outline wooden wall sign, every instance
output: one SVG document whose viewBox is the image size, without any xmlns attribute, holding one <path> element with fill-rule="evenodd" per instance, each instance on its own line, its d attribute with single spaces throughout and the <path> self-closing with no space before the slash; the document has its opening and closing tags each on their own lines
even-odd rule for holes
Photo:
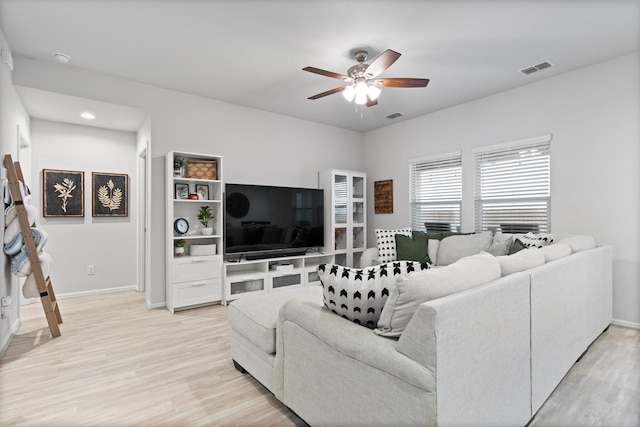
<svg viewBox="0 0 640 427">
<path fill-rule="evenodd" d="M 393 180 L 385 180 L 381 181 L 374 181 L 374 211 L 376 214 L 383 213 L 393 213 Z"/>
</svg>

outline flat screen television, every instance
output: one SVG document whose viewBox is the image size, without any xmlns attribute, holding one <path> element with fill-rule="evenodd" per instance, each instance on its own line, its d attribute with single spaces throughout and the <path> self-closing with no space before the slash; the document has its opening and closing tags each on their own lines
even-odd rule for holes
<svg viewBox="0 0 640 427">
<path fill-rule="evenodd" d="M 324 247 L 324 190 L 317 189 L 241 184 L 225 184 L 225 213 L 224 217 L 225 227 L 224 250 L 225 258 L 229 260 L 256 259 L 304 254 L 310 249 Z"/>
</svg>

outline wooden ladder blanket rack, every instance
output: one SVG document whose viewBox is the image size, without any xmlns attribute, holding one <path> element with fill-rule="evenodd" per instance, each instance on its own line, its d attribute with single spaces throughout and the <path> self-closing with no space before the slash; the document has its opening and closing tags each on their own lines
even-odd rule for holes
<svg viewBox="0 0 640 427">
<path fill-rule="evenodd" d="M 63 322 L 55 295 L 50 277 L 45 278 L 43 273 L 34 238 L 32 233 L 24 203 L 20 186 L 20 182 L 24 183 L 24 179 L 19 162 L 13 162 L 10 155 L 5 155 L 3 164 L 7 171 L 8 184 L 13 202 L 16 210 L 22 236 L 36 284 L 39 292 L 41 301 L 52 337 L 57 337 L 61 335 L 59 325 Z"/>
</svg>

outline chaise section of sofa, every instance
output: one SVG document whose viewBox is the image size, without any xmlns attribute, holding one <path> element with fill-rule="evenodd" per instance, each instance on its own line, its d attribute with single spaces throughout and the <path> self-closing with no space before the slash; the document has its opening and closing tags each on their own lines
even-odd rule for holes
<svg viewBox="0 0 640 427">
<path fill-rule="evenodd" d="M 525 273 L 518 273 L 466 291 L 421 304 L 398 341 L 377 335 L 373 331 L 345 320 L 322 308 L 297 301 L 289 301 L 283 305 L 278 321 L 274 378 L 274 394 L 311 425 L 514 425 L 524 425 L 530 418 L 529 278 Z"/>
</svg>

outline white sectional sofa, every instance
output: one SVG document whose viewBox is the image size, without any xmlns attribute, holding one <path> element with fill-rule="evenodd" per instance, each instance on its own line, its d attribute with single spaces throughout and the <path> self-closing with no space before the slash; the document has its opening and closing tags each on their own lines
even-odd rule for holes
<svg viewBox="0 0 640 427">
<path fill-rule="evenodd" d="M 323 307 L 320 287 L 298 289 L 275 295 L 265 304 L 256 298 L 241 299 L 229 305 L 229 319 L 232 329 L 232 358 L 312 426 L 462 425 L 523 426 L 529 422 L 572 366 L 611 322 L 611 246 L 587 248 L 579 238 L 568 256 L 551 255 L 539 265 L 506 275 L 452 294 L 417 304 L 414 313 L 397 339 L 386 337 L 335 314 Z M 409 274 L 402 279 L 437 276 L 428 271 Z M 505 268 L 516 259 L 500 259 Z M 453 263 L 449 269 L 461 268 Z"/>
</svg>

